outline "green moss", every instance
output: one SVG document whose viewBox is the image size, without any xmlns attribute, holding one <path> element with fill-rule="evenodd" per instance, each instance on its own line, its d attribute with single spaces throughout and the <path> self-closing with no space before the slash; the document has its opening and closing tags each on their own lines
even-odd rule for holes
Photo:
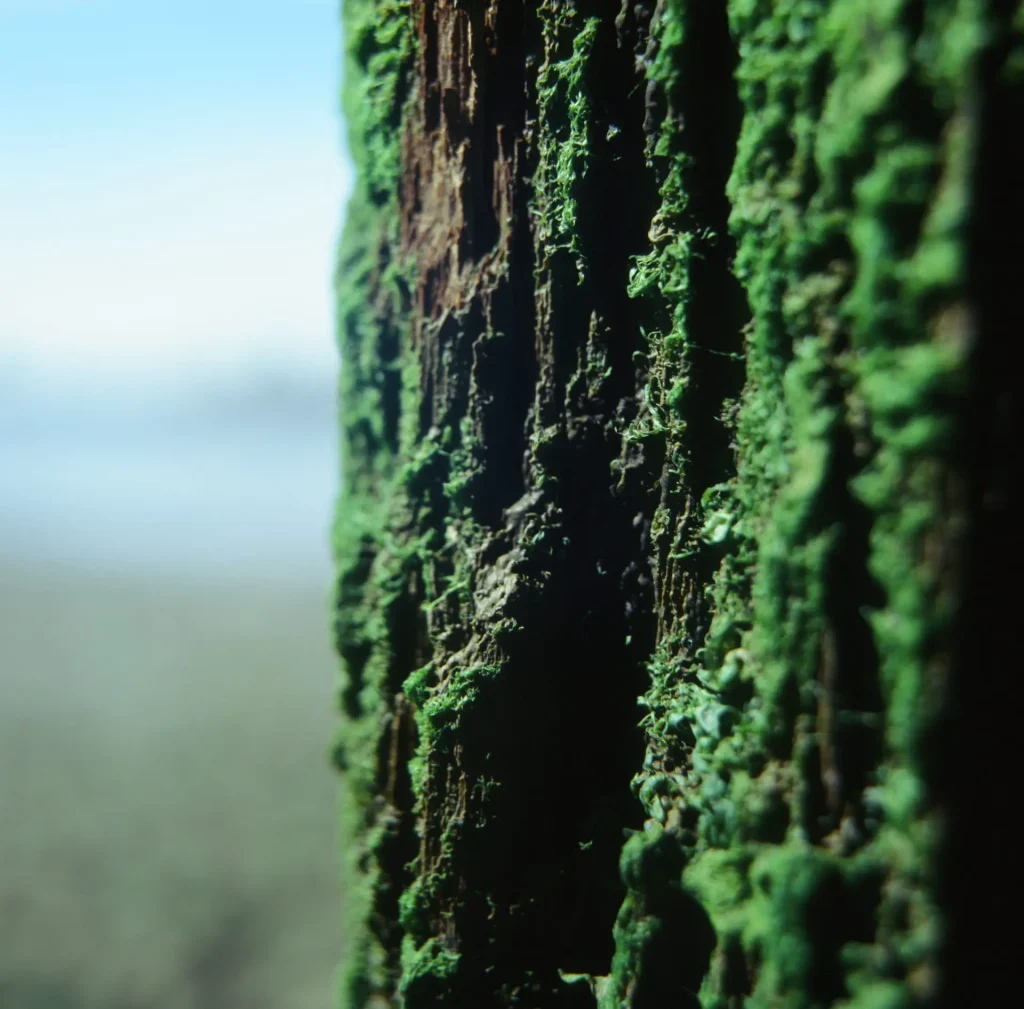
<svg viewBox="0 0 1024 1009">
<path fill-rule="evenodd" d="M 544 61 L 537 73 L 537 101 L 539 112 L 538 165 L 534 178 L 535 196 L 534 207 L 540 240 L 549 253 L 560 248 L 569 249 L 574 255 L 580 279 L 585 275 L 586 266 L 581 255 L 578 234 L 578 192 L 586 183 L 594 115 L 585 83 L 587 64 L 600 24 L 599 18 L 583 18 L 571 4 L 545 0 L 538 8 L 544 42 Z M 559 59 L 569 40 L 572 53 Z"/>
<path fill-rule="evenodd" d="M 402 952 L 402 979 L 400 990 L 407 1004 L 429 1004 L 444 993 L 447 984 L 455 975 L 459 962 L 459 954 L 445 948 L 439 940 L 432 938 L 417 948 L 410 936 L 406 936 Z"/>
<path fill-rule="evenodd" d="M 416 671 L 406 682 L 407 695 L 416 698 L 420 745 L 420 759 L 435 750 L 449 751 L 454 744 L 460 713 L 475 704 L 482 689 L 486 689 L 487 682 L 501 674 L 501 666 L 484 664 L 453 670 L 441 686 L 427 686 L 425 670 Z"/>
<path fill-rule="evenodd" d="M 984 34 L 978 4 L 930 3 L 921 33 L 912 35 L 907 3 L 785 2 L 773 6 L 738 0 L 729 7 L 741 58 L 736 80 L 745 113 L 729 190 L 737 252 L 734 264 L 753 311 L 746 337 L 747 380 L 735 423 L 736 478 L 703 494 L 700 541 L 726 551 L 710 589 L 714 615 L 695 665 L 687 665 L 685 640 L 664 637 L 652 662 L 645 720 L 649 757 L 633 786 L 654 822 L 672 823 L 675 810 L 697 810 L 697 828 L 678 836 L 689 852 L 684 880 L 711 915 L 721 947 L 760 965 L 750 1006 L 814 1005 L 810 968 L 823 957 L 803 918 L 820 893 L 871 894 L 876 879 L 857 881 L 846 863 L 807 843 L 819 747 L 814 720 L 837 553 L 848 517 L 835 502 L 849 491 L 870 513 L 868 568 L 885 602 L 867 615 L 883 693 L 886 759 L 877 779 L 876 825 L 859 843 L 856 866 L 872 865 L 925 899 L 935 846 L 921 779 L 920 744 L 938 704 L 928 690 L 929 668 L 952 616 L 926 545 L 944 532 L 941 482 L 955 445 L 955 418 L 963 392 L 967 349 L 956 306 L 961 293 L 971 137 L 959 110 L 969 86 L 969 66 Z M 651 251 L 637 260 L 630 293 L 665 299 L 674 324 L 668 333 L 649 333 L 647 407 L 629 433 L 634 439 L 662 436 L 683 480 L 687 472 L 686 396 L 695 334 L 688 331 L 689 276 L 698 235 L 686 232 L 687 160 L 669 117 L 653 149 L 668 160 Z M 648 78 L 671 83 L 685 48 L 686 4 L 669 2 L 660 28 L 661 48 Z M 904 1004 L 905 996 L 875 973 L 850 971 L 843 986 L 857 1006 Z M 913 928 L 879 939 L 906 971 L 934 956 L 934 935 L 907 942 Z M 724 951 L 701 992 L 704 1006 L 724 1005 Z M 682 733 L 692 739 L 688 772 L 658 771 Z M 619 932 L 623 978 L 635 969 L 635 934 Z M 853 473 L 842 454 L 846 438 L 865 446 Z"/>
<path fill-rule="evenodd" d="M 407 580 L 409 554 L 394 542 L 395 514 L 403 509 L 395 448 L 386 429 L 385 372 L 404 368 L 400 349 L 404 330 L 402 268 L 387 255 L 397 235 L 396 191 L 399 172 L 399 125 L 413 49 L 408 3 L 386 0 L 347 0 L 343 5 L 345 64 L 343 100 L 356 176 L 338 255 L 336 275 L 338 340 L 341 354 L 342 489 L 333 533 L 339 575 L 336 635 L 343 664 L 341 691 L 343 721 L 335 754 L 344 774 L 340 832 L 347 941 L 342 973 L 342 1006 L 358 1007 L 391 984 L 388 954 L 367 924 L 381 879 L 379 866 L 368 856 L 394 827 L 388 822 L 367 817 L 377 790 L 376 751 L 381 730 L 379 715 L 386 694 L 390 657 L 387 625 L 388 611 Z M 366 300 L 371 284 L 379 294 L 375 305 Z"/>
<path fill-rule="evenodd" d="M 684 884 L 701 902 L 718 926 L 719 935 L 728 930 L 725 926 L 733 912 L 741 911 L 753 895 L 750 868 L 754 856 L 753 851 L 739 848 L 727 851 L 709 851 L 699 860 L 688 867 L 683 876 Z M 735 915 L 736 923 L 742 926 L 746 915 Z"/>
</svg>

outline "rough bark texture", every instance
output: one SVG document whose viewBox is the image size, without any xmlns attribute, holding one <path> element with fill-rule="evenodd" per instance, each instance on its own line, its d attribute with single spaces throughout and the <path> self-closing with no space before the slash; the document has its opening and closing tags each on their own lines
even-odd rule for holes
<svg viewBox="0 0 1024 1009">
<path fill-rule="evenodd" d="M 1020 300 L 1023 166 L 1011 140 L 1024 121 L 1024 18 L 1020 4 L 978 0 L 540 0 L 346 0 L 346 109 L 359 176 L 339 259 L 339 328 L 343 366 L 344 484 L 337 525 L 344 807 L 347 1007 L 757 1007 L 981 1005 L 1009 970 L 1009 939 L 993 917 L 1015 878 L 1009 830 L 998 830 L 1013 745 L 1013 599 L 991 578 L 1020 578 L 1020 457 L 1007 324 Z"/>
</svg>

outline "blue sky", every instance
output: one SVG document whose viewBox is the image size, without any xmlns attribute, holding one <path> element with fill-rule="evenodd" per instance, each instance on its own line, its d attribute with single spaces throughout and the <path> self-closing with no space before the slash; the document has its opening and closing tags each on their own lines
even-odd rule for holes
<svg viewBox="0 0 1024 1009">
<path fill-rule="evenodd" d="M 90 374 L 119 381 L 235 371 L 246 364 L 325 369 L 334 367 L 330 290 L 333 250 L 349 185 L 338 105 L 340 35 L 336 0 L 0 0 L 0 367 L 44 375 Z"/>
</svg>

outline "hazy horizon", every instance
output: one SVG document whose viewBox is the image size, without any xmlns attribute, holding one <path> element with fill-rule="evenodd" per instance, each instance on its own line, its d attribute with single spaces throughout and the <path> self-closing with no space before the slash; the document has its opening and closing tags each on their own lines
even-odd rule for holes
<svg viewBox="0 0 1024 1009">
<path fill-rule="evenodd" d="M 0 124 L 5 150 L 0 175 L 0 454 L 0 558 L 40 556 L 77 565 L 121 567 L 133 560 L 181 572 L 193 563 L 199 573 L 269 570 L 326 578 L 329 565 L 328 531 L 338 475 L 333 403 L 338 373 L 331 294 L 335 244 L 350 183 L 337 98 L 342 37 L 334 0 L 133 3 L 128 0 L 58 0 L 33 4 L 0 0 Z"/>
<path fill-rule="evenodd" d="M 335 1003 L 341 912 L 337 875 L 335 777 L 329 763 L 337 670 L 331 639 L 331 526 L 339 476 L 335 402 L 338 370 L 331 292 L 335 247 L 350 175 L 342 149 L 338 94 L 340 29 L 335 0 L 0 0 L 0 274 L 0 908 L 0 1004 L 6 1009 L 327 1009 Z"/>
</svg>

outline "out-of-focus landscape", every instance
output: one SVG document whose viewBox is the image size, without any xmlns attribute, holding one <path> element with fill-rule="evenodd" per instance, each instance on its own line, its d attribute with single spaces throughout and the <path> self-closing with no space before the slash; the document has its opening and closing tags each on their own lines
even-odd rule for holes
<svg viewBox="0 0 1024 1009">
<path fill-rule="evenodd" d="M 337 370 L 330 294 L 333 253 L 348 183 L 337 97 L 341 42 L 336 0 L 0 0 L 0 701 L 0 1009 L 328 1009 L 335 1004 L 342 899 L 337 882 L 335 775 L 330 766 L 336 668 L 330 640 L 330 526 L 338 476 L 334 402 Z"/>
<path fill-rule="evenodd" d="M 332 728 L 333 661 L 329 641 L 327 531 L 335 468 L 331 384 L 303 388 L 254 384 L 248 398 L 237 390 L 207 390 L 206 398 L 140 409 L 7 398 L 0 410 L 0 888 L 0 1006 L 9 1009 L 225 1009 L 230 1007 L 324 1009 L 334 1002 L 332 975 L 338 952 L 334 782 L 326 759 Z"/>
</svg>

